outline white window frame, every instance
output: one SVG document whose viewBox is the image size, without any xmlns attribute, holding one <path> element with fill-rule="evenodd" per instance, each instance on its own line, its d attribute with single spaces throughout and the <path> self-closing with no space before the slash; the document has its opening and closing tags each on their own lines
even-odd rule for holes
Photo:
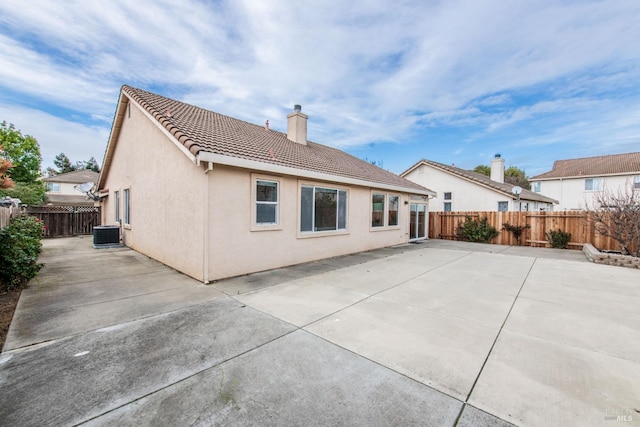
<svg viewBox="0 0 640 427">
<path fill-rule="evenodd" d="M 448 202 L 443 202 L 443 211 L 446 212 L 452 212 L 452 202 L 450 201 L 446 201 Z M 447 205 L 449 209 L 447 211 Z"/>
<path fill-rule="evenodd" d="M 120 223 L 121 222 L 120 209 L 120 192 L 118 191 L 114 191 L 114 218 L 116 223 Z"/>
<path fill-rule="evenodd" d="M 634 176 L 633 184 L 633 188 L 635 189 L 639 189 L 640 191 L 640 175 L 636 175 L 638 176 Z"/>
<path fill-rule="evenodd" d="M 542 192 L 541 191 L 541 182 L 539 181 L 537 181 L 532 183 L 532 191 L 538 193 Z"/>
<path fill-rule="evenodd" d="M 447 200 L 451 201 L 452 199 L 452 192 L 443 192 L 443 200 Z"/>
<path fill-rule="evenodd" d="M 47 182 L 47 192 L 59 193 L 61 191 L 60 188 L 60 183 L 54 182 Z"/>
<path fill-rule="evenodd" d="M 131 193 L 130 188 L 123 189 L 123 220 L 125 227 L 130 228 L 131 226 Z"/>
<path fill-rule="evenodd" d="M 326 236 L 331 235 L 338 235 L 349 234 L 349 200 L 350 196 L 348 188 L 322 183 L 299 181 L 298 189 L 297 234 L 297 238 L 309 238 Z M 315 205 L 316 189 L 323 189 L 335 191 L 337 195 L 336 212 L 336 229 L 324 230 L 317 230 L 315 222 Z M 302 231 L 302 196 L 303 188 L 312 189 L 311 229 Z M 342 204 L 344 204 L 344 227 L 340 228 L 340 209 Z M 341 193 L 343 194 L 344 200 L 341 197 Z"/>
<path fill-rule="evenodd" d="M 370 231 L 395 230 L 400 228 L 401 220 L 401 207 L 402 198 L 400 194 L 396 193 L 389 193 L 373 190 L 370 192 L 370 212 L 369 223 Z M 383 196 L 383 217 L 381 225 L 373 225 L 373 218 L 374 212 L 373 207 L 373 199 L 374 195 Z M 390 201 L 391 197 L 398 197 L 397 224 L 393 225 L 389 225 L 389 209 L 391 205 Z"/>
<path fill-rule="evenodd" d="M 585 191 L 602 191 L 603 187 L 603 178 L 586 178 L 585 181 L 585 185 L 584 187 Z M 588 183 L 591 182 L 590 189 Z"/>
<path fill-rule="evenodd" d="M 251 178 L 251 231 L 267 231 L 280 230 L 282 229 L 280 208 L 281 204 L 282 184 L 280 177 L 258 174 L 252 174 Z M 264 182 L 275 183 L 277 187 L 277 201 L 275 202 L 257 201 L 257 186 L 259 181 Z M 276 221 L 275 223 L 258 223 L 257 216 L 257 206 L 260 204 L 269 204 L 276 205 L 275 217 Z"/>
<path fill-rule="evenodd" d="M 509 210 L 509 202 L 507 201 L 498 201 L 498 212 L 503 212 L 501 211 L 508 212 Z M 503 205 L 503 207 L 506 203 L 506 209 L 504 210 L 500 210 L 500 206 Z"/>
</svg>

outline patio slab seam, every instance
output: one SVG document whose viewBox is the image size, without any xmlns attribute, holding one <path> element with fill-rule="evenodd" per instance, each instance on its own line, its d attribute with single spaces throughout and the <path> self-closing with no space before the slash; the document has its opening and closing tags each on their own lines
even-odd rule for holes
<svg viewBox="0 0 640 427">
<path fill-rule="evenodd" d="M 534 259 L 523 281 L 517 294 L 516 294 L 509 310 L 505 316 L 504 320 L 498 331 L 483 363 L 463 403 L 463 406 L 460 412 L 458 419 L 462 416 L 465 407 L 471 396 L 490 357 L 501 334 L 518 299 L 521 292 L 524 287 L 531 272 L 536 263 L 538 258 L 534 258 Z"/>
</svg>

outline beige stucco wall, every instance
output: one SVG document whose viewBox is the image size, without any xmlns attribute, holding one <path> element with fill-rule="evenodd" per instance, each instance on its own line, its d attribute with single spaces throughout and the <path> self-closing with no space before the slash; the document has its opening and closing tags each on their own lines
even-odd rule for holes
<svg viewBox="0 0 640 427">
<path fill-rule="evenodd" d="M 124 244 L 161 262 L 179 270 L 199 280 L 203 280 L 203 190 L 206 178 L 203 169 L 198 167 L 180 151 L 152 121 L 143 116 L 143 112 L 132 104 L 129 113 L 125 115 L 109 172 L 104 188 L 108 188 L 110 194 L 102 203 L 102 225 L 115 224 L 114 191 L 120 191 L 120 216 L 124 219 L 124 202 L 123 191 L 129 187 L 131 202 L 131 226 L 122 225 L 122 235 Z"/>
<path fill-rule="evenodd" d="M 444 202 L 452 202 L 452 211 L 498 211 L 498 202 L 508 202 L 508 211 L 519 211 L 516 201 L 496 191 L 475 183 L 422 164 L 404 177 L 407 179 L 437 192 L 437 198 L 430 201 L 430 211 L 444 211 Z M 545 203 L 539 203 L 523 200 L 521 210 L 538 211 L 542 208 L 553 211 L 553 205 Z M 452 200 L 444 200 L 444 192 L 452 192 Z M 545 195 L 553 198 L 551 194 L 544 193 Z"/>
<path fill-rule="evenodd" d="M 585 208 L 587 204 L 592 204 L 594 195 L 600 192 L 585 190 L 585 180 L 589 178 L 603 178 L 603 189 L 616 193 L 621 190 L 624 191 L 626 185 L 633 185 L 634 176 L 640 175 L 640 173 L 632 175 L 624 175 L 600 177 L 586 177 L 551 180 L 547 181 L 540 181 L 540 193 L 557 200 L 560 202 L 555 210 L 581 210 Z"/>
<path fill-rule="evenodd" d="M 404 243 L 408 242 L 409 205 L 403 202 L 409 200 L 408 194 L 392 193 L 401 195 L 399 226 L 371 231 L 371 189 L 362 187 L 348 187 L 337 184 L 301 180 L 296 177 L 271 175 L 257 172 L 252 176 L 252 171 L 216 165 L 209 175 L 210 213 L 210 230 L 209 279 L 214 280 L 309 261 Z M 348 190 L 348 231 L 328 233 L 322 236 L 299 233 L 300 200 L 299 191 L 303 183 Z M 280 224 L 273 229 L 258 232 L 252 225 L 252 211 L 255 207 L 251 194 L 254 177 L 280 181 Z"/>
</svg>

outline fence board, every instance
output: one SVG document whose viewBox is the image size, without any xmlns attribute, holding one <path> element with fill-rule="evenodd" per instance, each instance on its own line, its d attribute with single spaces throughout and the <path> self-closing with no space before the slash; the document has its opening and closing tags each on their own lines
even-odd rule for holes
<svg viewBox="0 0 640 427">
<path fill-rule="evenodd" d="M 74 206 L 34 206 L 27 209 L 27 214 L 38 218 L 42 220 L 46 226 L 45 237 L 59 237 L 90 234 L 93 234 L 93 227 L 101 224 L 100 207 Z"/>
<path fill-rule="evenodd" d="M 550 246 L 547 242 L 546 233 L 551 230 L 561 230 L 572 234 L 569 248 L 580 249 L 584 243 L 590 243 L 601 250 L 620 250 L 619 245 L 615 240 L 601 235 L 594 231 L 592 216 L 586 212 L 569 211 L 565 212 L 483 212 L 473 211 L 469 212 L 429 212 L 429 237 L 452 240 L 456 240 L 458 226 L 465 221 L 466 217 L 477 219 L 486 217 L 491 225 L 501 232 L 491 243 L 506 245 L 515 245 L 541 247 Z M 516 226 L 530 226 L 523 234 L 519 243 L 511 233 L 502 229 L 506 223 Z"/>
<path fill-rule="evenodd" d="M 4 227 L 8 226 L 11 216 L 11 209 L 8 207 L 0 206 L 0 229 L 4 228 Z"/>
</svg>

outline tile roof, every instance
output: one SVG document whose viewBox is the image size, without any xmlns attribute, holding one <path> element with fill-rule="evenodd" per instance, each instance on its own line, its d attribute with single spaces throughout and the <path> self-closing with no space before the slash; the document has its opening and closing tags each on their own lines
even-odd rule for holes
<svg viewBox="0 0 640 427">
<path fill-rule="evenodd" d="M 532 177 L 531 180 L 589 176 L 607 175 L 618 174 L 640 174 L 640 152 L 573 159 L 559 160 L 555 161 L 551 171 Z"/>
<path fill-rule="evenodd" d="M 56 194 L 48 193 L 46 196 L 46 203 L 50 203 L 56 205 L 64 205 L 87 206 L 93 206 L 95 202 L 84 195 L 76 195 Z"/>
<path fill-rule="evenodd" d="M 194 155 L 204 152 L 327 174 L 335 176 L 355 179 L 412 189 L 422 192 L 430 190 L 337 149 L 309 141 L 306 145 L 290 141 L 285 133 L 273 130 L 178 101 L 125 85 L 122 89 L 123 93 L 140 105 Z"/>
<path fill-rule="evenodd" d="M 401 174 L 402 177 L 422 164 L 431 166 L 468 180 L 484 185 L 500 192 L 515 199 L 515 196 L 512 194 L 513 184 L 497 182 L 482 174 L 462 169 L 457 167 L 423 159 Z M 522 200 L 536 201 L 548 203 L 558 203 L 558 201 L 535 192 L 525 189 L 524 188 L 519 198 Z"/>
<path fill-rule="evenodd" d="M 57 175 L 45 178 L 44 179 L 45 182 L 54 182 L 73 183 L 80 184 L 89 182 L 93 183 L 97 183 L 98 181 L 99 174 L 91 170 L 85 170 L 83 169 Z"/>
</svg>

